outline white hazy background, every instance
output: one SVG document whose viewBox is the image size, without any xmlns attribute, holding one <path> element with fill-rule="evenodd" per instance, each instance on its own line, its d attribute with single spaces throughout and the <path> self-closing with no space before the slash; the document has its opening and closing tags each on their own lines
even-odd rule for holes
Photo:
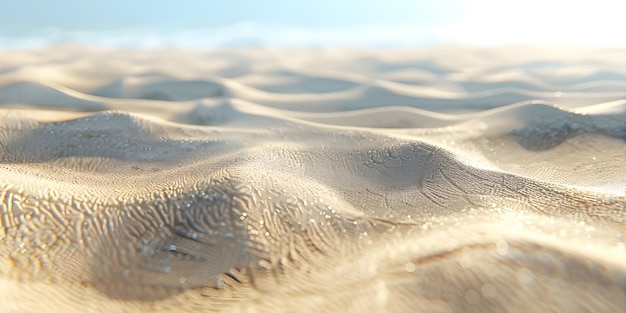
<svg viewBox="0 0 626 313">
<path fill-rule="evenodd" d="M 122 1 L 24 0 L 18 1 L 0 0 L 0 48 L 26 48 L 71 43 L 117 47 L 148 48 L 173 46 L 195 48 L 277 46 L 408 47 L 444 44 L 488 45 L 529 44 L 579 46 L 626 47 L 626 36 L 621 35 L 623 28 L 623 13 L 626 9 L 626 1 L 612 0 L 579 1 L 549 0 L 502 1 L 494 0 L 449 0 L 431 1 L 409 0 L 347 0 L 279 1 L 238 0 L 220 1 L 183 0 L 175 1 L 153 0 Z"/>
</svg>

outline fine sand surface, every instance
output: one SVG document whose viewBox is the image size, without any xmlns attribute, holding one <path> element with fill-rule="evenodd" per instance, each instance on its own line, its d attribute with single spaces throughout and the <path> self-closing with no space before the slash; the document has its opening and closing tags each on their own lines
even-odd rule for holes
<svg viewBox="0 0 626 313">
<path fill-rule="evenodd" d="M 452 46 L 406 50 L 310 49 L 137 50 L 60 46 L 37 50 L 0 50 L 0 312 L 563 312 L 626 312 L 626 123 L 626 50 L 578 50 L 519 47 L 477 49 Z"/>
</svg>

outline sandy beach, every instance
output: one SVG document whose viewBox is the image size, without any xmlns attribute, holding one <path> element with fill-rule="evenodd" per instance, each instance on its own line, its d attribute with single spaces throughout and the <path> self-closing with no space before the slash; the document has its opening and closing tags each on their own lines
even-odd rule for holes
<svg viewBox="0 0 626 313">
<path fill-rule="evenodd" d="M 415 49 L 334 48 L 130 49 L 61 45 L 43 49 L 0 49 L 0 312 L 626 312 L 626 62 L 624 49 L 576 49 L 521 46 L 490 48 L 443 46 Z"/>
</svg>

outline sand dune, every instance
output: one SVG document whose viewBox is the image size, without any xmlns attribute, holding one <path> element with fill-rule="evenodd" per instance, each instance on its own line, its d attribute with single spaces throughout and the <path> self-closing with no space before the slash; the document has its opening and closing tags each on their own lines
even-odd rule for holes
<svg viewBox="0 0 626 313">
<path fill-rule="evenodd" d="M 69 46 L 37 50 L 0 52 L 0 116 L 0 294 L 1 312 L 296 312 L 626 312 L 625 220 L 626 216 L 626 104 L 624 51 L 596 50 L 543 50 L 526 47 L 482 49 L 443 47 L 415 50 L 307 49 L 237 49 L 202 52 L 171 49 L 138 51 Z"/>
</svg>

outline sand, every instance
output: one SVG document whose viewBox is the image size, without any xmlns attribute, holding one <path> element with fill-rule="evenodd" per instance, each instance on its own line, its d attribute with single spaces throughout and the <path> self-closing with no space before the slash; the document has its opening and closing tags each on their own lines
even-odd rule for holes
<svg viewBox="0 0 626 313">
<path fill-rule="evenodd" d="M 249 48 L 196 51 L 177 49 L 131 50 L 60 45 L 38 50 L 0 50 L 0 312 L 589 312 L 626 312 L 626 195 L 626 51 L 527 47 L 476 48 L 447 46 L 418 49 L 292 49 Z"/>
</svg>

